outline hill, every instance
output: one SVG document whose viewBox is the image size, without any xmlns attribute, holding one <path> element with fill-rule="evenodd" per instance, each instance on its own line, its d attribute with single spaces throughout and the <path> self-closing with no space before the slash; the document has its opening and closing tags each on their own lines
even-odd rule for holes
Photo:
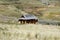
<svg viewBox="0 0 60 40">
<path fill-rule="evenodd" d="M 53 2 L 49 4 L 45 4 L 42 2 L 40 1 L 42 0 L 25 0 L 27 1 L 23 0 L 0 0 L 0 22 L 17 22 L 17 20 L 21 15 L 26 13 L 30 14 L 34 14 L 35 15 L 40 19 L 45 19 L 58 20 L 60 21 L 60 17 L 59 19 L 60 15 L 60 13 L 59 15 L 60 11 L 59 0 L 57 2 L 54 0 L 53 1 Z M 49 1 L 45 2 L 45 3 L 49 3 L 47 2 Z M 49 2 L 51 2 L 50 0 Z M 50 15 L 47 15 L 48 14 Z M 57 15 L 56 16 L 56 14 L 57 14 Z"/>
</svg>

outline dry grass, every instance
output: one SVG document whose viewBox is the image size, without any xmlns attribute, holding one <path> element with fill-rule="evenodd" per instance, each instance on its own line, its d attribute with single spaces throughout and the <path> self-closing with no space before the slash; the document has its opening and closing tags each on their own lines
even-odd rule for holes
<svg viewBox="0 0 60 40">
<path fill-rule="evenodd" d="M 37 25 L 33 24 L 27 24 L 21 25 L 9 24 L 0 24 L 0 40 L 60 40 L 60 29 L 56 28 L 59 27 L 60 27 L 60 26 L 55 26 L 49 25 L 45 25 L 35 24 Z"/>
</svg>

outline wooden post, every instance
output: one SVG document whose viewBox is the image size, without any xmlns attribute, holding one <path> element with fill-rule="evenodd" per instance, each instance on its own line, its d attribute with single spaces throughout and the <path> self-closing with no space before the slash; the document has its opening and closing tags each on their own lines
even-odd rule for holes
<svg viewBox="0 0 60 40">
<path fill-rule="evenodd" d="M 25 24 L 25 21 L 23 19 L 23 24 Z"/>
<path fill-rule="evenodd" d="M 29 24 L 29 20 L 25 21 Z"/>
<path fill-rule="evenodd" d="M 33 21 L 35 25 L 36 23 L 35 19 L 34 21 Z"/>
<path fill-rule="evenodd" d="M 30 19 L 30 23 L 31 25 L 31 21 Z"/>
<path fill-rule="evenodd" d="M 23 21 L 21 21 L 21 24 L 23 24 Z"/>
<path fill-rule="evenodd" d="M 28 23 L 29 25 L 29 23 L 32 24 L 37 24 L 35 23 L 39 20 L 31 19 L 33 20 L 19 20 L 19 23 L 24 24 Z"/>
<path fill-rule="evenodd" d="M 26 24 L 26 20 L 24 20 L 24 24 Z"/>
<path fill-rule="evenodd" d="M 20 21 L 21 23 L 22 25 L 22 20 Z"/>
<path fill-rule="evenodd" d="M 28 19 L 28 23 L 29 25 L 29 21 Z"/>
<path fill-rule="evenodd" d="M 22 19 L 22 23 L 23 25 L 23 21 Z"/>
</svg>

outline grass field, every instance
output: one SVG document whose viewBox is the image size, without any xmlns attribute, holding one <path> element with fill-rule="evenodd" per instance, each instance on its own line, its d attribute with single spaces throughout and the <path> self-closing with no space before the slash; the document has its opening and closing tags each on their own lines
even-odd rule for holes
<svg viewBox="0 0 60 40">
<path fill-rule="evenodd" d="M 18 17 L 19 19 L 22 14 L 27 14 L 25 13 L 30 14 L 30 13 L 34 15 L 36 15 L 40 20 L 40 18 L 45 19 L 49 19 L 56 20 L 60 21 L 60 6 L 55 6 L 53 7 L 49 6 L 48 8 L 48 5 L 44 5 L 38 0 L 20 0 L 18 1 L 22 3 L 19 4 L 10 4 L 11 1 L 13 3 L 13 1 L 9 0 L 5 1 L 7 0 L 2 0 L 4 1 L 0 1 L 0 5 L 1 3 L 0 8 L 0 40 L 60 40 L 60 26 L 47 25 L 35 24 L 18 24 Z M 8 1 L 9 5 L 5 4 L 6 1 L 7 3 Z M 2 3 L 4 4 L 1 4 Z M 42 9 L 44 10 L 41 10 Z M 42 16 L 41 17 L 41 15 L 42 15 Z M 5 23 L 5 24 L 4 25 L 4 23 Z"/>
<path fill-rule="evenodd" d="M 59 28 L 60 26 L 56 26 L 48 25 L 34 24 L 23 24 L 19 25 L 11 24 L 0 24 L 0 40 L 60 40 L 60 29 Z"/>
</svg>

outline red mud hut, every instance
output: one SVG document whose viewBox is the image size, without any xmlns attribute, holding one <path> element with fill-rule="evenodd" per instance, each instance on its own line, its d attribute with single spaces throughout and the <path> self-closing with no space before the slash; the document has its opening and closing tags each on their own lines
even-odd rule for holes
<svg viewBox="0 0 60 40">
<path fill-rule="evenodd" d="M 22 15 L 18 20 L 19 23 L 24 24 L 28 23 L 29 24 L 36 24 L 38 22 L 38 18 L 34 15 L 30 14 L 25 14 L 27 15 Z"/>
</svg>

